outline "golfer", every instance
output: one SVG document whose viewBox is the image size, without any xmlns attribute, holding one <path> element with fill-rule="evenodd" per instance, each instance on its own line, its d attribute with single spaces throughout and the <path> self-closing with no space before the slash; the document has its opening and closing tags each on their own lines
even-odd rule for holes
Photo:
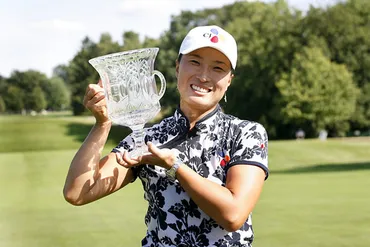
<svg viewBox="0 0 370 247">
<path fill-rule="evenodd" d="M 233 86 L 232 81 L 237 62 L 237 45 L 235 39 L 228 32 L 217 26 L 200 26 L 190 30 L 182 42 L 176 64 L 177 89 L 180 95 L 179 105 L 172 115 L 149 128 L 145 129 L 145 139 L 150 153 L 136 158 L 130 157 L 129 153 L 134 147 L 133 139 L 130 135 L 126 137 L 105 157 L 100 157 L 112 125 L 107 115 L 106 101 L 101 84 L 90 84 L 87 88 L 83 103 L 91 112 L 97 121 L 70 164 L 64 188 L 64 198 L 73 205 L 83 205 L 97 200 L 125 187 L 139 178 L 143 186 L 144 196 L 148 203 L 148 208 L 145 217 L 147 231 L 140 245 L 148 247 L 193 246 L 251 246 L 254 236 L 251 217 L 253 209 L 257 202 L 268 174 L 268 138 L 264 127 L 259 123 L 241 119 L 224 113 L 219 104 L 226 96 L 228 87 Z"/>
</svg>

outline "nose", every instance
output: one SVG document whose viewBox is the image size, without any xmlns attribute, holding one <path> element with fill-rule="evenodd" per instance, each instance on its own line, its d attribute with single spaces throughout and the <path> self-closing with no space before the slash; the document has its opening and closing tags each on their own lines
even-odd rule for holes
<svg viewBox="0 0 370 247">
<path fill-rule="evenodd" d="M 210 81 L 209 75 L 208 68 L 204 67 L 206 68 L 202 68 L 199 72 L 197 76 L 197 77 L 200 81 L 201 82 L 205 82 Z"/>
</svg>

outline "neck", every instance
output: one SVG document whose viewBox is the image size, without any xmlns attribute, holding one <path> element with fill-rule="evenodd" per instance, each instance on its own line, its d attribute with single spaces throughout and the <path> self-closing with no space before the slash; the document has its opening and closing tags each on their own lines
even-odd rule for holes
<svg viewBox="0 0 370 247">
<path fill-rule="evenodd" d="M 184 115 L 188 118 L 190 125 L 190 129 L 192 129 L 199 120 L 200 120 L 208 114 L 212 112 L 217 106 L 217 105 L 211 108 L 206 110 L 204 109 L 196 109 L 188 107 L 180 103 L 180 108 Z"/>
</svg>

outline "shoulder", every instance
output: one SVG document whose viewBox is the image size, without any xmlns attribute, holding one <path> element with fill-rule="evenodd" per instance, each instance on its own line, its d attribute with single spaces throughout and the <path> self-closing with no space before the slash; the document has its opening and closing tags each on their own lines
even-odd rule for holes
<svg viewBox="0 0 370 247">
<path fill-rule="evenodd" d="M 156 133 L 156 132 L 165 130 L 170 128 L 176 124 L 176 121 L 174 116 L 171 116 L 164 118 L 157 123 L 152 124 L 152 125 L 145 128 L 146 133 L 148 134 L 152 133 Z"/>
<path fill-rule="evenodd" d="M 223 113 L 222 114 L 222 118 L 226 121 L 224 122 L 228 122 L 229 127 L 232 129 L 235 134 L 239 134 L 244 136 L 249 134 L 250 135 L 254 135 L 258 133 L 258 134 L 263 135 L 266 139 L 267 137 L 267 132 L 264 126 L 261 124 L 255 121 L 253 121 L 241 119 L 235 116 Z"/>
</svg>

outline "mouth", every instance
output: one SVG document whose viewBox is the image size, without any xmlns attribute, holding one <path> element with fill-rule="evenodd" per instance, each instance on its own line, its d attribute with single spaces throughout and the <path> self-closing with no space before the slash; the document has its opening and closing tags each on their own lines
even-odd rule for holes
<svg viewBox="0 0 370 247">
<path fill-rule="evenodd" d="M 212 91 L 211 89 L 205 88 L 192 84 L 191 83 L 191 87 L 194 91 L 202 93 L 208 93 Z"/>
</svg>

